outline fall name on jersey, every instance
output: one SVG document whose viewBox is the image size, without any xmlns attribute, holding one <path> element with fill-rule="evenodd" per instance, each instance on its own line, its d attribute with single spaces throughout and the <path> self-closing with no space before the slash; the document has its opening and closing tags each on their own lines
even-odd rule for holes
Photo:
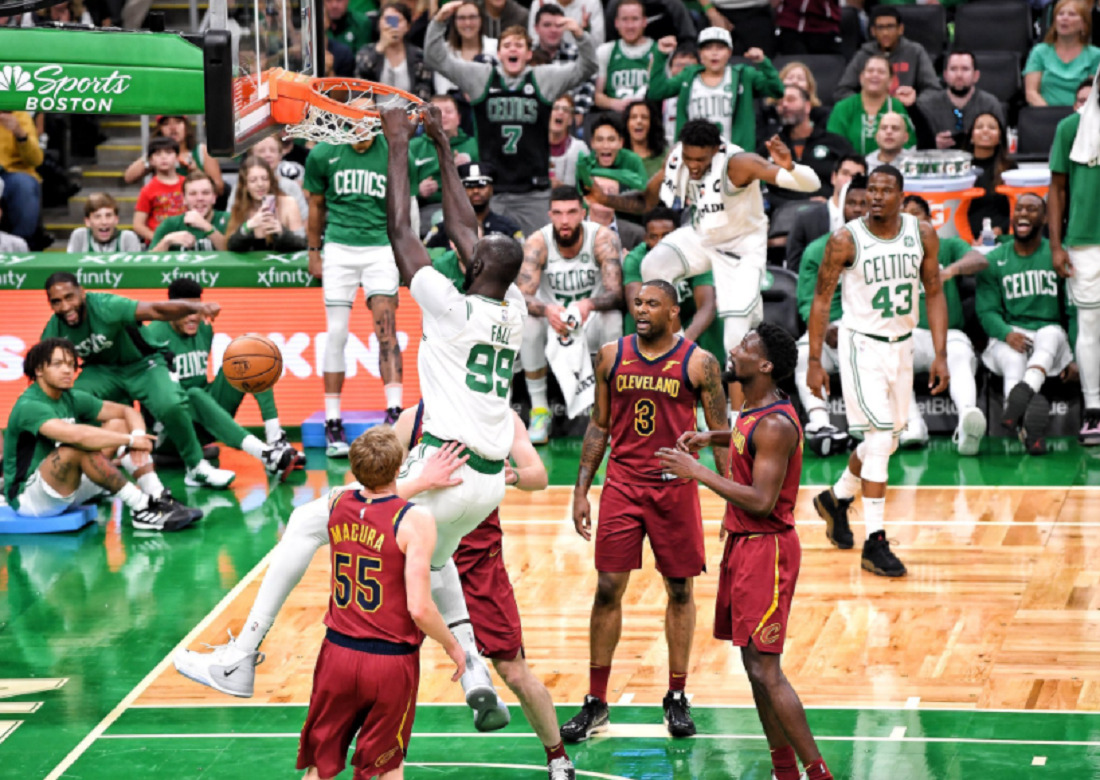
<svg viewBox="0 0 1100 780">
<path fill-rule="evenodd" d="M 616 391 L 621 392 L 635 390 L 642 390 L 663 393 L 674 397 L 678 396 L 681 385 L 681 380 L 677 378 L 648 375 L 616 374 Z M 668 361 L 673 364 L 679 361 Z"/>
<path fill-rule="evenodd" d="M 328 527 L 331 543 L 336 544 L 347 541 L 360 544 L 376 552 L 380 552 L 386 535 L 369 526 L 352 523 L 344 523 Z"/>
<path fill-rule="evenodd" d="M 363 195 L 381 198 L 386 198 L 387 175 L 368 170 L 354 169 L 344 169 L 333 172 L 332 177 L 333 186 L 337 195 Z"/>
<path fill-rule="evenodd" d="M 1053 270 L 1031 269 L 1006 275 L 1001 278 L 1005 299 L 1010 300 L 1042 295 L 1057 297 L 1059 293 L 1056 274 Z"/>
<path fill-rule="evenodd" d="M 894 252 L 866 259 L 862 263 L 862 271 L 865 283 L 869 285 L 899 279 L 919 279 L 922 255 L 914 252 Z"/>
</svg>

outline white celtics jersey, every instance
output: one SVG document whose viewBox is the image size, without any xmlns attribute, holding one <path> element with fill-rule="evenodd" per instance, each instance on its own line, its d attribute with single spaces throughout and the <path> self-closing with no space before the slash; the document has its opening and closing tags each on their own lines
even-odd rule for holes
<svg viewBox="0 0 1100 780">
<path fill-rule="evenodd" d="M 768 224 L 759 180 L 755 180 L 745 187 L 737 187 L 730 182 L 727 172 L 727 164 L 730 156 L 744 151 L 738 146 L 727 145 L 716 153 L 709 167 L 700 180 L 691 180 L 687 169 L 682 163 L 682 145 L 677 143 L 668 156 L 660 192 L 661 201 L 671 208 L 678 198 L 682 205 L 690 206 L 692 223 L 705 245 L 710 246 L 739 243 L 750 236 L 758 241 L 766 241 Z"/>
<path fill-rule="evenodd" d="M 917 217 L 901 213 L 901 229 L 893 239 L 881 239 L 871 233 L 861 218 L 848 222 L 844 227 L 852 234 L 855 245 L 855 261 L 840 276 L 843 311 L 842 324 L 851 330 L 868 335 L 895 338 L 909 334 L 918 324 L 920 295 L 922 287 L 920 272 L 924 252 Z"/>
<path fill-rule="evenodd" d="M 731 98 L 731 68 L 726 67 L 721 83 L 714 87 L 707 86 L 699 75 L 692 80 L 687 111 L 688 119 L 706 119 L 718 125 L 723 139 L 732 138 L 732 120 L 733 102 Z"/>
<path fill-rule="evenodd" d="M 589 298 L 600 289 L 601 276 L 600 267 L 595 259 L 594 244 L 599 225 L 585 220 L 580 226 L 582 233 L 581 248 L 574 258 L 563 258 L 554 240 L 552 224 L 540 229 L 548 250 L 547 262 L 542 272 L 538 296 L 540 300 L 566 306 L 578 300 Z"/>
<path fill-rule="evenodd" d="M 503 302 L 459 292 L 445 276 L 431 267 L 418 270 L 409 288 L 423 312 L 423 336 L 418 355 L 419 382 L 425 407 L 423 431 L 445 441 L 459 441 L 482 458 L 502 461 L 511 450 L 514 430 L 510 403 L 513 373 L 521 343 L 526 306 L 522 293 L 512 284 Z"/>
</svg>

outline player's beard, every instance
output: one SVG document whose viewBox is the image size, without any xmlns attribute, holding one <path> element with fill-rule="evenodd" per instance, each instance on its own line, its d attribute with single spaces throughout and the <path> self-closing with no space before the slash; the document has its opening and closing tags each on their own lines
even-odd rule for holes
<svg viewBox="0 0 1100 780">
<path fill-rule="evenodd" d="M 575 229 L 570 239 L 567 241 L 557 229 L 553 228 L 552 232 L 555 243 L 560 249 L 570 249 L 577 245 L 581 238 L 582 230 L 579 224 Z"/>
</svg>

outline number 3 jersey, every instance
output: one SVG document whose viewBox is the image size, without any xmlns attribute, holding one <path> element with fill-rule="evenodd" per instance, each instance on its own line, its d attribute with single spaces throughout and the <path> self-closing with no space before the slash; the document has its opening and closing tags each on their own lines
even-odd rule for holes
<svg viewBox="0 0 1100 780">
<path fill-rule="evenodd" d="M 395 495 L 367 499 L 357 490 L 344 490 L 331 504 L 328 525 L 332 578 L 329 608 L 324 621 L 326 626 L 344 635 L 362 639 L 376 639 L 394 643 L 420 645 L 424 636 L 408 612 L 405 578 L 405 553 L 397 546 L 397 531 L 411 504 Z"/>
<path fill-rule="evenodd" d="M 416 272 L 409 289 L 423 312 L 423 338 L 418 355 L 419 380 L 425 408 L 423 432 L 444 441 L 457 441 L 487 460 L 504 461 L 512 447 L 514 431 L 510 403 L 513 370 L 520 347 L 527 310 L 523 295 L 515 285 L 510 285 L 504 301 L 499 301 L 476 295 L 464 295 L 443 274 L 429 266 Z"/>
<path fill-rule="evenodd" d="M 688 374 L 688 362 L 696 347 L 695 343 L 680 337 L 672 349 L 660 357 L 647 358 L 638 350 L 638 337 L 634 335 L 619 339 L 617 355 L 609 376 L 611 446 L 606 479 L 623 483 L 666 483 L 656 456 L 657 449 L 675 447 L 677 439 L 685 432 L 696 429 L 696 409 L 698 390 L 691 383 Z"/>
<path fill-rule="evenodd" d="M 872 234 L 861 217 L 849 222 L 844 227 L 851 233 L 855 246 L 855 260 L 840 275 L 843 314 L 841 324 L 850 330 L 869 335 L 893 339 L 908 335 L 918 325 L 920 295 L 922 287 L 920 271 L 924 253 L 917 217 L 901 213 L 901 228 L 893 239 L 882 239 Z"/>
</svg>

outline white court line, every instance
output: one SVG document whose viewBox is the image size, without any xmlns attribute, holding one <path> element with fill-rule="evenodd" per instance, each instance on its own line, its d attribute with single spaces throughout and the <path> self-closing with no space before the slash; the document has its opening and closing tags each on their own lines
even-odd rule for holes
<svg viewBox="0 0 1100 780">
<path fill-rule="evenodd" d="M 171 663 L 172 656 L 179 650 L 188 646 L 235 600 L 246 587 L 264 571 L 276 549 L 272 548 L 213 608 L 115 707 L 108 713 L 54 769 L 44 780 L 55 780 L 63 775 L 79 758 L 122 714 L 155 680 Z"/>
<path fill-rule="evenodd" d="M 904 738 L 907 730 L 907 726 L 897 726 L 892 729 L 889 739 L 892 740 L 900 740 Z"/>
<path fill-rule="evenodd" d="M 1045 766 L 1047 761 L 1047 757 L 1043 756 L 1034 756 L 1030 765 L 1035 766 Z"/>
<path fill-rule="evenodd" d="M 909 709 L 914 710 L 919 708 L 920 700 L 921 700 L 919 696 L 914 696 L 908 698 L 904 706 L 905 709 Z"/>
<path fill-rule="evenodd" d="M 635 695 L 634 693 L 628 693 L 623 694 L 620 698 L 618 702 L 619 705 L 628 705 L 632 703 Z"/>
</svg>

